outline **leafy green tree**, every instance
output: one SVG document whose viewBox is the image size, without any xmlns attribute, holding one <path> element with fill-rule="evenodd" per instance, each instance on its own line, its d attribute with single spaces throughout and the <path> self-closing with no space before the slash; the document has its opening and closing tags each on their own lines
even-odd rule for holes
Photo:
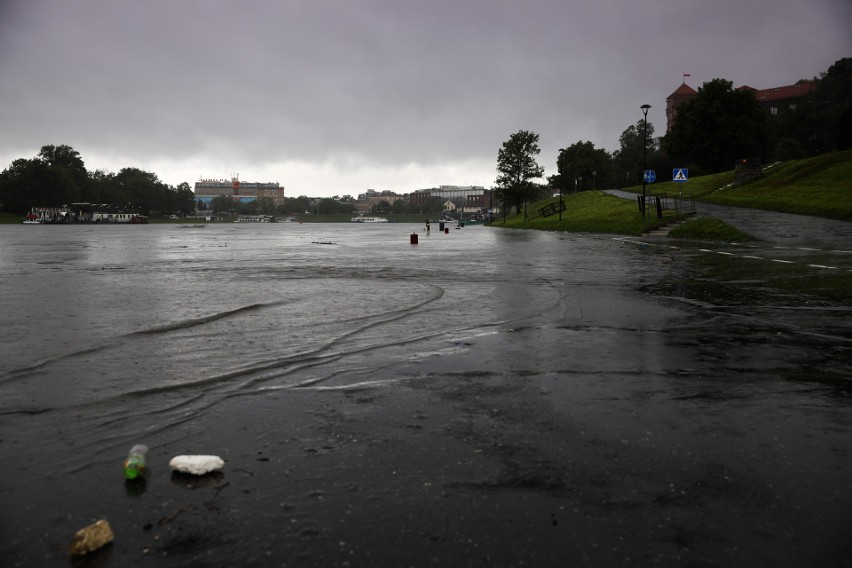
<svg viewBox="0 0 852 568">
<path fill-rule="evenodd" d="M 424 199 L 416 204 L 409 203 L 408 212 L 414 214 L 440 214 L 443 210 L 443 205 L 444 201 L 441 197 L 431 196 Z"/>
<path fill-rule="evenodd" d="M 842 150 L 852 147 L 852 64 L 852 58 L 844 58 L 835 62 L 827 71 L 810 80 L 800 80 L 797 84 L 813 82 L 816 87 L 806 95 L 784 105 L 778 105 L 769 117 L 769 121 L 774 141 L 774 159 L 785 160 L 807 157 L 834 150 Z"/>
<path fill-rule="evenodd" d="M 234 203 L 232 195 L 220 195 L 215 197 L 211 201 L 211 208 L 214 213 L 228 213 L 234 210 Z"/>
<path fill-rule="evenodd" d="M 52 182 L 48 168 L 39 159 L 26 159 L 22 158 L 14 160 L 10 166 L 0 174 L 0 201 L 4 210 L 17 213 L 25 213 L 35 206 L 56 206 L 64 203 L 64 196 Z"/>
<path fill-rule="evenodd" d="M 126 203 L 120 203 L 149 216 L 152 211 L 163 212 L 167 206 L 166 192 L 167 186 L 161 182 L 154 173 L 141 170 L 137 168 L 128 167 L 120 170 L 116 177 L 116 181 L 126 200 Z"/>
<path fill-rule="evenodd" d="M 64 180 L 62 189 L 67 192 L 72 202 L 83 198 L 89 181 L 89 177 L 83 161 L 79 153 L 68 145 L 45 145 L 40 150 L 38 157 L 45 165 L 54 170 L 57 178 Z"/>
<path fill-rule="evenodd" d="M 46 145 L 41 147 L 38 157 L 46 164 L 50 166 L 61 166 L 66 168 L 75 175 L 81 183 L 87 175 L 85 165 L 79 153 L 71 147 L 67 145 Z"/>
<path fill-rule="evenodd" d="M 293 214 L 303 214 L 310 209 L 310 198 L 304 195 L 294 198 L 288 198 L 285 203 L 285 212 Z"/>
<path fill-rule="evenodd" d="M 776 144 L 773 152 L 773 156 L 775 160 L 785 161 L 799 159 L 807 157 L 807 152 L 803 145 L 796 139 L 792 137 L 782 137 Z"/>
<path fill-rule="evenodd" d="M 238 201 L 234 202 L 235 209 L 238 214 L 245 215 L 257 215 L 259 211 L 259 205 L 257 200 L 247 201 L 248 202 Z"/>
<path fill-rule="evenodd" d="M 175 190 L 175 207 L 172 209 L 183 215 L 189 215 L 193 212 L 195 205 L 195 200 L 194 193 L 188 183 L 182 181 Z"/>
<path fill-rule="evenodd" d="M 697 96 L 678 107 L 677 119 L 663 140 L 663 146 L 672 158 L 694 163 L 712 172 L 716 172 L 731 169 L 739 158 L 769 158 L 770 134 L 766 113 L 756 99 L 753 92 L 745 89 L 735 90 L 732 82 L 721 79 L 714 79 L 699 88 Z"/>
<path fill-rule="evenodd" d="M 439 214 L 443 211 L 443 199 L 439 197 L 433 197 L 427 198 L 424 202 L 422 208 L 422 213 Z"/>
<path fill-rule="evenodd" d="M 497 163 L 498 176 L 495 181 L 496 195 L 501 202 L 514 204 L 519 212 L 523 204 L 536 196 L 541 187 L 532 180 L 543 177 L 545 169 L 537 163 L 535 156 L 541 153 L 538 145 L 539 135 L 525 130 L 520 130 L 509 137 L 498 152 Z"/>
<path fill-rule="evenodd" d="M 54 207 L 81 201 L 88 183 L 88 176 L 83 162 L 78 153 L 69 146 L 44 146 L 35 158 L 14 160 L 10 166 L 0 174 L 0 201 L 6 210 L 19 213 L 24 213 L 34 206 Z"/>
<path fill-rule="evenodd" d="M 593 189 L 609 183 L 611 168 L 611 157 L 605 150 L 595 148 L 594 143 L 588 142 L 578 142 L 560 151 L 557 161 L 558 174 L 550 178 L 550 188 L 566 191 Z"/>
<path fill-rule="evenodd" d="M 115 174 L 101 170 L 97 170 L 90 173 L 87 195 L 84 200 L 91 203 L 100 204 L 118 204 L 127 203 L 128 200 L 116 178 Z"/>
<path fill-rule="evenodd" d="M 645 132 L 645 122 L 643 118 L 623 131 L 619 138 L 620 148 L 613 153 L 611 165 L 613 180 L 617 186 L 623 183 L 627 185 L 633 185 L 642 181 L 643 161 L 647 155 L 647 164 L 651 170 L 657 158 L 657 143 L 654 137 L 655 128 L 652 122 L 647 122 L 647 133 L 645 137 L 643 149 L 643 136 Z"/>
<path fill-rule="evenodd" d="M 807 106 L 810 113 L 814 115 L 815 131 L 812 135 L 816 142 L 816 146 L 819 151 L 842 150 L 852 147 L 852 58 L 844 58 L 835 62 L 820 79 L 813 97 L 803 106 Z"/>
<path fill-rule="evenodd" d="M 275 203 L 273 199 L 269 197 L 261 197 L 256 200 L 257 209 L 260 214 L 267 215 L 274 215 L 276 212 L 276 208 Z"/>
<path fill-rule="evenodd" d="M 320 214 L 336 214 L 345 212 L 346 208 L 335 198 L 322 198 L 317 205 L 317 212 Z M 349 207 L 351 210 L 351 205 Z"/>
<path fill-rule="evenodd" d="M 371 207 L 370 212 L 374 214 L 387 214 L 391 212 L 391 204 L 386 200 L 382 200 L 375 204 Z"/>
</svg>

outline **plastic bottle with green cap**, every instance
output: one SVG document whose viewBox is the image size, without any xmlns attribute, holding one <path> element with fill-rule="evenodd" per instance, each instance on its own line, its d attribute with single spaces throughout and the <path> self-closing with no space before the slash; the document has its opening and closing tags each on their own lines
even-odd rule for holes
<svg viewBox="0 0 852 568">
<path fill-rule="evenodd" d="M 124 463 L 124 472 L 127 479 L 132 480 L 144 474 L 146 466 L 146 456 L 149 448 L 143 444 L 137 444 L 132 447 L 127 458 Z"/>
</svg>

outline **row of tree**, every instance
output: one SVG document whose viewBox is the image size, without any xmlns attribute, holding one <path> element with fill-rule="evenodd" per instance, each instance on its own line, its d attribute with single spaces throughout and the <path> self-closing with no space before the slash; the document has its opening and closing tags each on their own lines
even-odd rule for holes
<svg viewBox="0 0 852 568">
<path fill-rule="evenodd" d="M 277 205 L 272 199 L 264 197 L 249 202 L 236 201 L 228 194 L 214 197 L 208 205 L 199 199 L 196 203 L 196 211 L 210 211 L 217 214 L 258 215 L 299 215 L 304 213 L 330 215 L 352 215 L 355 211 L 354 201 L 350 196 L 313 199 L 306 196 L 287 198 Z M 404 199 L 398 199 L 392 203 L 386 200 L 379 201 L 371 207 L 370 214 L 440 214 L 443 210 L 444 203 L 441 198 L 432 197 L 419 204 L 414 204 Z"/>
<path fill-rule="evenodd" d="M 372 205 L 370 209 L 370 213 L 377 214 L 391 214 L 395 215 L 406 214 L 430 214 L 437 215 L 443 213 L 445 201 L 439 197 L 430 197 L 423 200 L 419 203 L 413 203 L 405 199 L 398 199 L 392 202 L 386 200 L 382 200 Z"/>
<path fill-rule="evenodd" d="M 135 168 L 125 168 L 116 173 L 109 173 L 101 171 L 88 172 L 79 153 L 68 145 L 48 145 L 42 147 L 38 155 L 30 159 L 21 158 L 13 161 L 11 165 L 0 174 L 0 202 L 3 210 L 18 213 L 25 213 L 35 206 L 53 207 L 73 203 L 90 203 L 115 205 L 146 215 L 165 212 L 191 213 L 195 204 L 193 191 L 186 182 L 174 187 L 161 182 L 156 174 Z"/>
<path fill-rule="evenodd" d="M 276 204 L 272 199 L 263 197 L 248 202 L 236 201 L 229 195 L 218 196 L 209 203 L 197 200 L 189 184 L 184 182 L 175 187 L 161 182 L 156 174 L 135 168 L 125 168 L 116 173 L 110 173 L 99 170 L 89 173 L 78 151 L 67 145 L 46 145 L 35 158 L 14 160 L 10 166 L 0 174 L 0 210 L 22 214 L 34 207 L 56 207 L 73 203 L 109 204 L 146 215 L 167 214 L 189 215 L 195 211 L 210 211 L 217 214 L 233 214 L 296 215 L 308 212 L 315 214 L 353 214 L 355 201 L 349 196 L 313 199 L 304 195 L 286 199 Z M 405 200 L 377 202 L 371 209 L 372 214 L 440 213 L 444 202 L 437 197 L 418 205 L 414 205 Z"/>
<path fill-rule="evenodd" d="M 794 159 L 852 147 L 852 57 L 836 61 L 820 78 L 813 79 L 817 86 L 810 94 L 772 114 L 758 102 L 753 91 L 746 89 L 735 89 L 732 82 L 716 78 L 699 88 L 697 96 L 678 107 L 677 119 L 664 137 L 655 138 L 653 124 L 640 120 L 626 128 L 619 138 L 620 148 L 612 153 L 581 141 L 560 150 L 557 160 L 557 174 L 548 177 L 546 184 L 535 181 L 543 177 L 544 171 L 535 158 L 540 152 L 537 134 L 523 130 L 512 135 L 498 151 L 495 196 L 503 203 L 518 208 L 525 202 L 555 191 L 565 192 L 603 187 L 621 187 L 641 184 L 643 167 L 666 172 L 676 167 L 687 167 L 694 176 L 732 169 L 738 159 L 756 159 L 763 162 Z"/>
</svg>

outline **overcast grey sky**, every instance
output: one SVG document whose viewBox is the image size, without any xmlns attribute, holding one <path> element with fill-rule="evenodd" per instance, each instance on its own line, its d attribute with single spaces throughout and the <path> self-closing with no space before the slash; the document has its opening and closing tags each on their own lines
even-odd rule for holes
<svg viewBox="0 0 852 568">
<path fill-rule="evenodd" d="M 693 88 L 718 77 L 759 89 L 785 85 L 823 73 L 835 60 L 852 56 L 852 2 L 845 0 L 67 0 L 0 0 L 0 167 L 5 168 L 16 158 L 35 156 L 43 144 L 68 144 L 80 152 L 89 171 L 135 167 L 154 172 L 169 185 L 238 174 L 243 181 L 278 181 L 290 196 L 356 195 L 369 188 L 402 192 L 448 184 L 492 186 L 498 149 L 511 134 L 521 129 L 538 132 L 546 175 L 554 174 L 557 149 L 585 139 L 609 151 L 617 150 L 620 132 L 642 118 L 640 104 L 653 105 L 648 117 L 659 135 L 665 132 L 665 98 L 685 79 Z"/>
</svg>

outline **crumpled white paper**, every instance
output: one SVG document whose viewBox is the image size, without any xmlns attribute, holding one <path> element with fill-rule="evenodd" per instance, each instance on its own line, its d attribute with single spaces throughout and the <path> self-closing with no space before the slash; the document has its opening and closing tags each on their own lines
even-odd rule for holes
<svg viewBox="0 0 852 568">
<path fill-rule="evenodd" d="M 196 475 L 203 475 L 220 469 L 224 466 L 224 462 L 220 457 L 211 455 L 181 455 L 172 458 L 169 464 L 170 468 L 174 471 Z"/>
</svg>

